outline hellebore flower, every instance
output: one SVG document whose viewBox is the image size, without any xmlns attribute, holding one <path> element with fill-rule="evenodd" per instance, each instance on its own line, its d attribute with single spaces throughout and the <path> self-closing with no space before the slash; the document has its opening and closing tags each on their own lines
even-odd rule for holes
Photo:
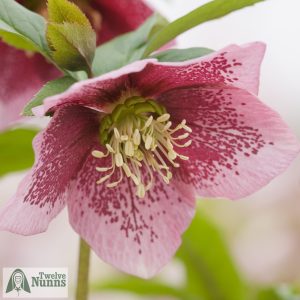
<svg viewBox="0 0 300 300">
<path fill-rule="evenodd" d="M 181 235 L 195 214 L 195 195 L 236 199 L 249 195 L 265 185 L 274 177 L 284 171 L 299 151 L 299 143 L 278 114 L 266 106 L 257 98 L 260 64 L 266 48 L 261 42 L 240 46 L 234 45 L 204 57 L 180 63 L 161 63 L 151 59 L 135 62 L 125 67 L 96 78 L 77 83 L 64 93 L 45 99 L 43 105 L 35 108 L 35 115 L 53 114 L 50 125 L 33 140 L 36 157 L 35 165 L 19 186 L 17 193 L 4 207 L 0 213 L 0 229 L 24 235 L 30 235 L 45 231 L 50 221 L 67 205 L 71 224 L 76 232 L 83 238 L 102 259 L 124 271 L 143 277 L 153 276 L 165 264 L 169 261 L 181 242 Z"/>
<path fill-rule="evenodd" d="M 97 33 L 98 39 L 98 44 L 105 42 L 119 35 L 133 30 L 140 26 L 153 12 L 145 3 L 143 0 L 88 0 L 90 1 L 82 0 L 70 0 L 74 3 L 84 12 L 89 19 Z M 16 0 L 21 4 L 29 9 L 39 13 L 47 18 L 47 0 Z"/>
<path fill-rule="evenodd" d="M 0 95 L 0 131 L 8 127 L 20 118 L 20 113 L 25 105 L 38 91 L 46 82 L 59 76 L 60 72 L 56 70 L 54 66 L 50 64 L 39 54 L 27 53 L 13 48 L 0 41 L 0 51 L 2 71 L 0 77 L 0 84 L 1 88 Z M 79 5 L 90 19 L 96 31 L 98 36 L 97 40 L 98 44 L 105 42 L 116 36 L 135 29 L 145 21 L 153 12 L 142 0 L 93 0 L 88 5 L 86 1 L 76 0 L 75 3 Z M 45 15 L 46 13 L 46 1 L 19 0 L 18 2 L 30 9 Z"/>
<path fill-rule="evenodd" d="M 46 62 L 46 61 L 41 55 L 37 54 L 33 55 L 13 48 L 0 41 L 0 48 L 1 64 L 2 70 L 0 76 L 0 131 L 5 129 L 11 125 L 20 118 L 20 115 L 25 105 L 30 99 L 46 82 L 59 76 L 59 71 L 53 66 Z"/>
</svg>

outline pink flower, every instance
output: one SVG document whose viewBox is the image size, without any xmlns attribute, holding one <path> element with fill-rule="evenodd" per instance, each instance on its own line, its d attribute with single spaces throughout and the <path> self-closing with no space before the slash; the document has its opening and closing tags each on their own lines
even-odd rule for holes
<svg viewBox="0 0 300 300">
<path fill-rule="evenodd" d="M 38 91 L 46 82 L 59 76 L 60 73 L 39 54 L 27 54 L 23 51 L 17 50 L 7 45 L 0 41 L 0 53 L 2 65 L 2 70 L 0 76 L 0 84 L 1 88 L 0 95 L 0 131 L 11 125 L 16 121 L 20 119 L 20 115 L 24 106 Z M 152 14 L 152 10 L 144 4 L 143 0 L 92 0 L 91 6 L 83 5 L 84 1 L 77 1 L 80 6 L 90 19 L 98 34 L 98 45 L 118 35 L 135 29 L 140 25 Z M 35 9 L 39 12 L 43 14 L 46 8 L 46 1 L 40 1 Z M 32 8 L 32 1 L 18 0 L 21 4 Z"/>
<path fill-rule="evenodd" d="M 71 224 L 76 232 L 83 237 L 102 259 L 126 272 L 143 277 L 152 277 L 171 259 L 181 242 L 181 235 L 190 223 L 195 212 L 195 196 L 222 197 L 234 199 L 244 197 L 258 190 L 287 168 L 299 151 L 299 142 L 277 113 L 266 106 L 257 98 L 260 65 L 266 47 L 259 42 L 243 46 L 231 46 L 207 56 L 182 63 L 160 63 L 153 59 L 136 62 L 123 68 L 96 78 L 77 83 L 64 93 L 46 99 L 43 105 L 35 109 L 36 115 L 54 114 L 48 128 L 34 138 L 34 147 L 36 154 L 35 165 L 20 185 L 16 194 L 0 211 L 0 229 L 24 235 L 30 235 L 45 231 L 50 221 L 67 205 Z"/>
<path fill-rule="evenodd" d="M 92 0 L 91 3 L 92 8 L 101 13 L 101 28 L 98 34 L 98 44 L 105 42 L 119 35 L 133 30 L 139 27 L 153 12 L 142 0 Z"/>
<path fill-rule="evenodd" d="M 59 76 L 60 72 L 51 65 L 39 54 L 32 55 L 19 50 L 17 50 L 7 45 L 0 41 L 1 70 L 0 77 L 0 131 L 5 129 L 21 118 L 21 112 L 25 105 L 33 96 L 46 82 Z"/>
</svg>

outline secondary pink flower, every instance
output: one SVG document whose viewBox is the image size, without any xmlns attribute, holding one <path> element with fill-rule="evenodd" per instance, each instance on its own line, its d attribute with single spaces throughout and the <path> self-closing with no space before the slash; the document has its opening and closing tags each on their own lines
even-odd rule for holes
<svg viewBox="0 0 300 300">
<path fill-rule="evenodd" d="M 102 43 L 107 41 L 119 35 L 133 30 L 140 26 L 153 12 L 142 0 L 92 0 L 91 5 L 95 10 L 100 13 L 101 17 L 100 29 L 98 33 L 98 43 Z"/>
<path fill-rule="evenodd" d="M 0 84 L 1 88 L 0 95 L 0 131 L 10 126 L 14 122 L 20 119 L 20 115 L 24 106 L 38 91 L 46 82 L 59 76 L 60 73 L 39 54 L 27 54 L 23 51 L 17 50 L 7 45 L 0 41 L 0 53 L 2 66 L 2 70 L 0 76 Z M 77 1 L 80 6 L 90 19 L 98 35 L 98 44 L 105 42 L 123 33 L 134 30 L 146 20 L 151 15 L 153 11 L 140 0 L 92 0 L 89 6 L 82 1 Z M 45 10 L 46 1 L 40 1 L 38 7 L 32 7 L 32 1 L 19 0 L 21 4 L 35 9 L 42 14 Z"/>
<path fill-rule="evenodd" d="M 5 205 L 0 213 L 0 229 L 26 235 L 35 234 L 46 230 L 50 221 L 67 205 L 72 226 L 89 244 L 102 259 L 127 272 L 144 277 L 152 276 L 171 259 L 181 242 L 181 235 L 190 222 L 195 212 L 195 196 L 239 198 L 249 195 L 265 185 L 274 177 L 284 171 L 299 152 L 299 142 L 277 113 L 266 106 L 256 97 L 258 90 L 259 67 L 266 47 L 261 42 L 240 46 L 231 46 L 207 56 L 182 63 L 160 63 L 155 60 L 139 61 L 113 72 L 78 83 L 62 94 L 46 99 L 43 105 L 34 109 L 37 115 L 52 113 L 53 117 L 48 127 L 34 139 L 34 147 L 36 154 L 35 165 L 20 185 L 16 195 Z"/>
<path fill-rule="evenodd" d="M 57 77 L 60 73 L 40 55 L 31 55 L 22 51 L 13 48 L 0 41 L 1 70 L 0 79 L 0 131 L 8 127 L 21 118 L 20 114 L 25 105 L 42 86 L 48 81 Z"/>
</svg>

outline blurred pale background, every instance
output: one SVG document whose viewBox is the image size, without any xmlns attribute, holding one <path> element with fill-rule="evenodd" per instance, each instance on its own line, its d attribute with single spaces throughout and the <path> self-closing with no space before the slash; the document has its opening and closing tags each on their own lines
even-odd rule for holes
<svg viewBox="0 0 300 300">
<path fill-rule="evenodd" d="M 237 202 L 214 200 L 205 200 L 204 208 L 220 226 L 230 246 L 232 253 L 242 272 L 249 281 L 262 284 L 289 282 L 300 282 L 300 157 L 288 170 L 263 189 L 250 197 Z M 219 49 L 231 43 L 245 43 L 258 40 L 267 43 L 267 53 L 262 67 L 260 97 L 266 103 L 279 112 L 300 138 L 300 39 L 299 0 L 269 0 L 252 7 L 234 13 L 222 19 L 205 24 L 181 36 L 178 40 L 181 48 L 200 46 Z M 31 237 L 22 237 L 0 231 L 0 267 L 10 266 L 69 267 L 72 285 L 75 283 L 78 239 L 68 224 L 66 211 L 50 224 L 50 228 L 46 233 Z M 171 20 L 180 16 L 207 1 L 197 0 L 148 0 L 149 4 L 158 9 Z M 8 199 L 14 192 L 24 173 L 6 176 L 0 180 L 0 203 Z M 92 266 L 92 278 L 100 280 L 114 274 L 115 270 L 102 262 L 97 257 L 93 257 Z M 184 275 L 180 265 L 175 261 L 165 268 L 160 276 L 176 284 L 182 280 Z M 142 299 L 131 295 L 109 293 L 101 296 L 95 296 L 94 299 Z"/>
</svg>

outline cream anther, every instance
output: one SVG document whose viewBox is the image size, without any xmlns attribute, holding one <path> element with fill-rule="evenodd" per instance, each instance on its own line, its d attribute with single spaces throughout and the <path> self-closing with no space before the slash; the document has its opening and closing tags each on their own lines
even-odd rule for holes
<svg viewBox="0 0 300 300">
<path fill-rule="evenodd" d="M 127 177 L 131 182 L 135 188 L 135 194 L 140 198 L 144 198 L 149 190 L 154 186 L 155 174 L 158 174 L 167 185 L 173 177 L 172 173 L 173 169 L 180 167 L 179 160 L 185 161 L 189 158 L 181 154 L 180 149 L 191 146 L 192 140 L 186 140 L 192 131 L 185 120 L 174 126 L 171 120 L 171 116 L 160 104 L 145 100 L 136 102 L 136 98 L 127 102 L 125 101 L 124 107 L 118 105 L 115 111 L 103 118 L 103 124 L 100 125 L 101 139 L 107 150 L 107 154 L 97 150 L 92 151 L 93 157 L 100 159 L 109 155 L 111 158 L 111 165 L 108 167 L 100 166 L 95 168 L 103 176 L 97 181 L 97 185 L 116 177 L 112 175 L 120 174 L 116 181 L 110 181 L 106 183 L 106 187 L 111 188 L 117 187 Z"/>
</svg>

